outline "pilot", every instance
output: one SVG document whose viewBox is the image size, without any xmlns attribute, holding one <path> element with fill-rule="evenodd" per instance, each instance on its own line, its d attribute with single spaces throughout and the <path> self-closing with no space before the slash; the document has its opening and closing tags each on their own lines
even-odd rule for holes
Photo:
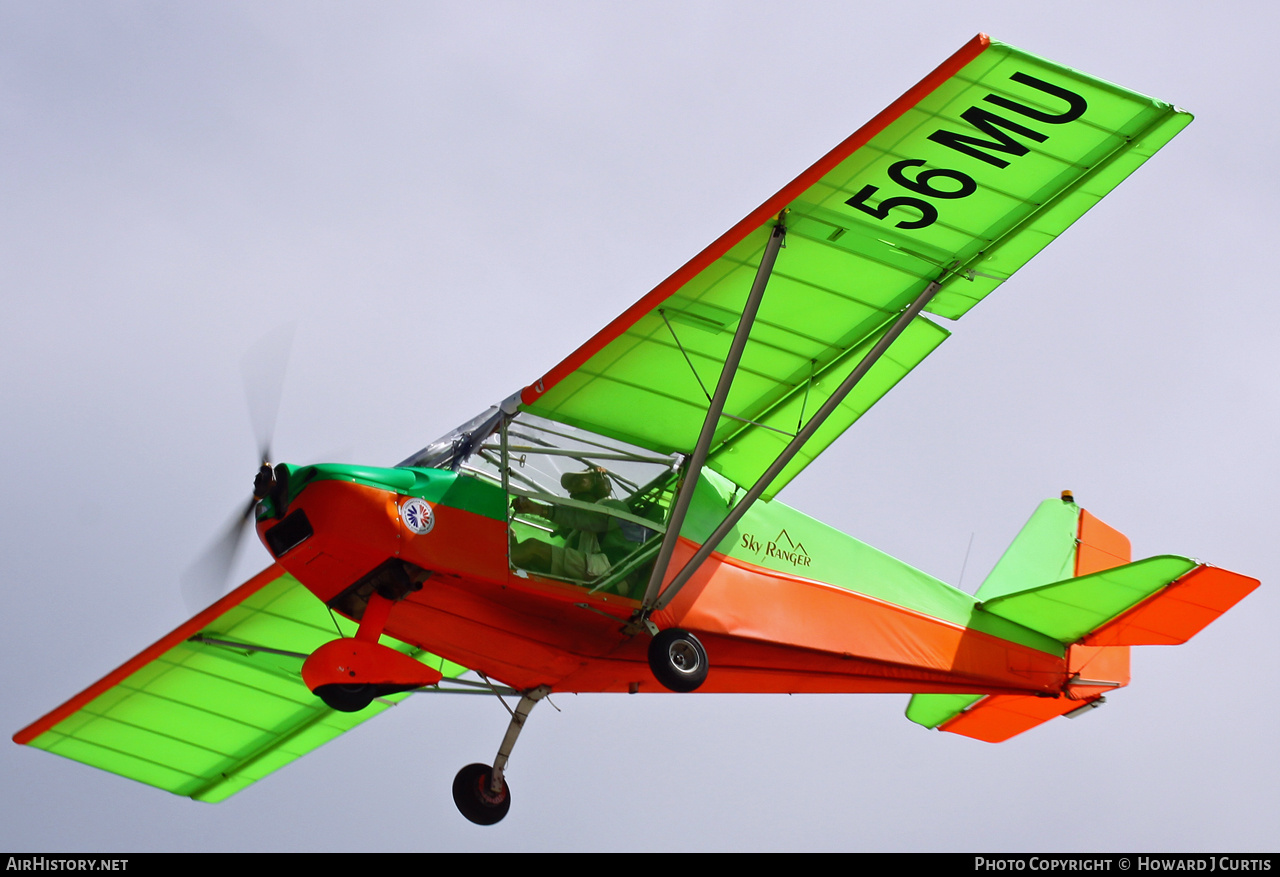
<svg viewBox="0 0 1280 877">
<path fill-rule="evenodd" d="M 556 577 L 584 582 L 597 580 L 609 572 L 614 561 L 626 556 L 635 547 L 620 525 L 619 519 L 605 512 L 538 502 L 527 497 L 517 496 L 511 506 L 516 513 L 536 515 L 553 523 L 564 542 L 563 548 L 535 538 L 513 541 L 510 550 L 510 562 L 513 567 Z M 573 500 L 627 512 L 625 504 L 610 497 L 612 485 L 606 469 L 591 467 L 584 471 L 561 475 L 561 485 Z"/>
</svg>

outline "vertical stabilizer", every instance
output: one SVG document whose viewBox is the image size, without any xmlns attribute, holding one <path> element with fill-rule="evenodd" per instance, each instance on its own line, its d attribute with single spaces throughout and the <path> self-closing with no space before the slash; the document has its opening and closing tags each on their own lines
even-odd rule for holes
<svg viewBox="0 0 1280 877">
<path fill-rule="evenodd" d="M 1062 499 L 1050 499 L 1041 503 L 1014 539 L 976 592 L 976 599 L 984 601 L 1039 585 L 1062 580 L 1076 575 L 1077 542 L 1081 510 L 1068 494 Z"/>
</svg>

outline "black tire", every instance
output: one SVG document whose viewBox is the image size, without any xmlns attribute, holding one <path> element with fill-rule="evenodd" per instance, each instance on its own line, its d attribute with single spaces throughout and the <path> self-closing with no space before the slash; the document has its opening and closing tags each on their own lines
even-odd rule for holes
<svg viewBox="0 0 1280 877">
<path fill-rule="evenodd" d="M 490 790 L 492 770 L 489 765 L 476 763 L 468 765 L 460 770 L 453 781 L 452 791 L 455 804 L 463 816 L 472 823 L 480 825 L 492 825 L 502 820 L 510 808 L 510 792 L 504 778 L 500 795 L 494 796 Z"/>
<path fill-rule="evenodd" d="M 319 697 L 327 706 L 335 710 L 345 712 L 357 712 L 368 706 L 377 694 L 375 686 L 371 684 L 328 684 L 317 687 L 313 693 Z"/>
<path fill-rule="evenodd" d="M 648 658 L 651 669 L 658 682 L 673 692 L 691 692 L 700 687 L 707 678 L 709 663 L 706 651 L 695 635 L 679 629 L 673 628 L 661 632 L 651 641 L 648 651 Z"/>
</svg>

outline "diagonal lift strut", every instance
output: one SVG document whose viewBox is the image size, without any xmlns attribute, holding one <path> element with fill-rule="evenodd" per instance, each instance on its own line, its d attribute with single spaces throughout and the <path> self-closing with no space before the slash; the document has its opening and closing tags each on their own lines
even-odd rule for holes
<svg viewBox="0 0 1280 877">
<path fill-rule="evenodd" d="M 657 594 L 657 586 L 665 575 L 670 556 L 660 557 L 661 566 L 656 564 L 638 619 L 653 629 L 647 620 L 650 613 L 663 608 L 669 603 L 778 475 L 874 365 L 891 345 L 937 293 L 940 284 L 936 281 L 928 284 L 915 300 L 900 313 L 891 326 L 867 355 L 852 371 L 759 478 L 661 593 Z M 678 536 L 679 527 L 676 523 L 672 522 L 665 536 L 663 547 Z M 681 494 L 697 478 L 691 467 Z"/>
<path fill-rule="evenodd" d="M 772 230 L 745 305 L 693 452 L 691 456 L 664 535 L 636 620 L 645 623 L 654 606 L 700 474 L 707 456 L 744 349 L 754 323 L 764 291 L 785 238 L 786 231 L 781 215 Z"/>
</svg>

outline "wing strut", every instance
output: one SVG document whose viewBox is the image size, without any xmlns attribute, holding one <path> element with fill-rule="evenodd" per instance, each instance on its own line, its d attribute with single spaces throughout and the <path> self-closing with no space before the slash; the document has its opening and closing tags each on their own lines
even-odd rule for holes
<svg viewBox="0 0 1280 877">
<path fill-rule="evenodd" d="M 641 608 L 635 620 L 647 624 L 648 615 L 652 611 L 702 468 L 707 456 L 744 349 L 751 331 L 761 300 L 779 251 L 785 239 L 786 230 L 780 214 L 768 241 L 727 356 L 678 494 L 646 589 Z M 650 627 L 650 632 L 656 633 L 656 628 Z"/>
<path fill-rule="evenodd" d="M 641 610 L 646 621 L 649 613 L 663 608 L 668 604 L 770 484 L 881 356 L 935 295 L 939 288 L 939 283 L 934 281 L 901 313 L 888 331 L 779 455 L 673 579 L 657 599 L 651 603 L 648 592 Z M 679 527 L 671 524 L 664 538 L 664 547 L 678 535 Z M 655 568 L 655 577 L 660 577 L 660 571 Z M 650 590 L 655 585 L 651 579 Z"/>
</svg>

